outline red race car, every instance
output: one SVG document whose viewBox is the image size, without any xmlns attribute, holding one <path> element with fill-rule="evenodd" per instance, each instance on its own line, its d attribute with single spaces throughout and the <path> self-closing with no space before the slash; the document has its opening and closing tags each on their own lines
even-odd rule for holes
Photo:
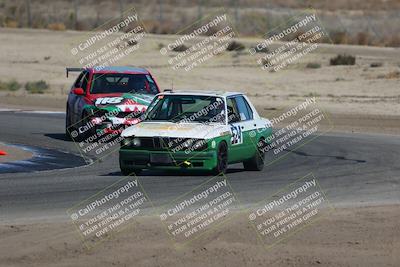
<svg viewBox="0 0 400 267">
<path fill-rule="evenodd" d="M 105 67 L 101 68 L 66 68 L 67 77 L 70 72 L 80 72 L 80 74 L 74 83 L 68 96 L 66 108 L 66 132 L 67 138 L 72 138 L 77 141 L 81 141 L 100 132 L 105 133 L 120 133 L 126 127 L 137 123 L 156 94 L 160 92 L 159 88 L 156 81 L 148 70 L 142 68 L 130 67 Z"/>
</svg>

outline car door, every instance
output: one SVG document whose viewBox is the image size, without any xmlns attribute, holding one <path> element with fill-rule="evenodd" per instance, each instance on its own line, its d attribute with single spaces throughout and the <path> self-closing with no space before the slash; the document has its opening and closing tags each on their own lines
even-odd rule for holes
<svg viewBox="0 0 400 267">
<path fill-rule="evenodd" d="M 256 144 L 257 142 L 256 137 L 256 133 L 253 131 L 256 129 L 256 125 L 253 112 L 247 102 L 246 98 L 242 95 L 237 95 L 239 96 L 235 96 L 235 99 L 237 106 L 240 118 L 242 130 L 242 136 L 243 140 L 240 151 L 242 156 L 242 159 L 246 159 L 251 158 L 254 154 L 256 150 Z"/>
<path fill-rule="evenodd" d="M 254 122 L 248 110 L 243 101 L 244 101 L 243 96 L 235 96 L 233 97 L 228 97 L 227 100 L 228 118 L 228 122 L 230 127 L 231 135 L 229 157 L 229 162 L 235 162 L 242 161 L 249 158 L 253 156 L 255 149 L 251 139 L 253 135 L 249 132 L 254 129 Z"/>
<path fill-rule="evenodd" d="M 85 99 L 84 101 L 85 96 L 72 94 L 73 101 L 71 102 L 73 103 L 72 112 L 73 124 L 76 124 L 82 120 L 82 116 L 83 108 L 85 105 Z M 74 88 L 81 88 L 85 91 L 85 95 L 87 92 L 87 87 L 89 76 L 89 72 L 85 71 L 83 71 L 76 81 L 74 85 Z"/>
</svg>

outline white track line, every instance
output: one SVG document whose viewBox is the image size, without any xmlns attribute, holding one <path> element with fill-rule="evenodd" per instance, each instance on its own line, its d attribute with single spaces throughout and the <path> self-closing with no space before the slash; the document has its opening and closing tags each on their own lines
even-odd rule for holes
<svg viewBox="0 0 400 267">
<path fill-rule="evenodd" d="M 12 109 L 4 108 L 0 108 L 0 112 L 4 112 L 15 111 L 21 111 L 21 109 Z"/>
<path fill-rule="evenodd" d="M 28 110 L 16 109 L 0 108 L 0 112 L 8 112 L 23 113 L 40 114 L 65 114 L 65 112 L 61 111 L 53 111 L 35 110 Z"/>
<path fill-rule="evenodd" d="M 21 111 L 18 113 L 27 113 L 42 114 L 65 114 L 65 112 L 61 111 Z"/>
</svg>

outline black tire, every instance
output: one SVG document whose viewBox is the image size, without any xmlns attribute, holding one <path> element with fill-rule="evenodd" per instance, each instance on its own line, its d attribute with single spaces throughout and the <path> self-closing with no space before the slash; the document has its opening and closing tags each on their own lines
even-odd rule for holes
<svg viewBox="0 0 400 267">
<path fill-rule="evenodd" d="M 82 118 L 79 123 L 76 124 L 81 125 L 77 128 L 71 128 L 70 132 L 74 131 L 75 130 L 77 134 L 77 135 L 74 139 L 74 141 L 79 142 L 87 142 L 87 140 L 88 138 L 96 133 L 95 129 L 92 128 L 83 133 L 79 133 L 79 130 L 80 126 L 85 126 L 89 121 L 89 115 L 85 110 L 82 114 Z"/>
<path fill-rule="evenodd" d="M 262 145 L 265 143 L 264 139 L 260 139 L 257 144 L 257 149 L 254 155 L 251 159 L 248 160 L 243 162 L 243 163 L 245 170 L 252 171 L 262 171 L 264 167 L 265 157 L 265 152 L 264 147 L 266 146 Z"/>
<path fill-rule="evenodd" d="M 122 167 L 121 160 L 121 158 L 119 158 L 119 163 L 121 172 L 124 176 L 128 176 L 133 173 L 136 175 L 139 175 L 142 171 L 143 170 L 138 168 Z"/>
<path fill-rule="evenodd" d="M 86 135 L 84 134 L 79 134 L 78 132 L 78 128 L 74 127 L 72 127 L 71 118 L 69 113 L 69 109 L 67 107 L 66 115 L 65 132 L 67 140 L 72 140 L 76 142 L 80 142 L 85 140 L 86 139 Z M 85 114 L 83 114 L 82 118 L 86 118 L 85 117 Z M 83 123 L 83 119 L 82 119 L 81 123 Z M 75 137 L 73 133 L 73 132 L 75 132 Z"/>
<path fill-rule="evenodd" d="M 139 175 L 142 171 L 142 169 L 125 168 L 124 168 L 121 168 L 121 172 L 124 176 L 128 176 L 132 174 L 133 172 L 135 175 Z"/>
<path fill-rule="evenodd" d="M 226 142 L 221 142 L 218 147 L 217 154 L 217 166 L 214 168 L 213 173 L 216 175 L 222 174 L 226 173 L 228 166 L 228 148 Z"/>
<path fill-rule="evenodd" d="M 66 110 L 65 130 L 66 141 L 67 139 L 68 141 L 72 140 L 71 132 L 75 130 L 71 127 L 71 120 L 68 108 Z"/>
</svg>

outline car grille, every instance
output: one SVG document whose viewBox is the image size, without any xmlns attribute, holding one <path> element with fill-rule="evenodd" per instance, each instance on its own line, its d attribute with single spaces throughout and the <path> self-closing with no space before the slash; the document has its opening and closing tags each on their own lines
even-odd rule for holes
<svg viewBox="0 0 400 267">
<path fill-rule="evenodd" d="M 144 113 L 136 112 L 120 112 L 114 117 L 121 118 L 138 118 Z"/>
<path fill-rule="evenodd" d="M 140 144 L 141 142 L 140 149 L 163 150 L 168 150 L 171 152 L 186 151 L 184 150 L 190 149 L 194 151 L 201 151 L 207 149 L 207 144 L 204 139 L 182 138 L 158 137 L 140 137 Z"/>
</svg>

